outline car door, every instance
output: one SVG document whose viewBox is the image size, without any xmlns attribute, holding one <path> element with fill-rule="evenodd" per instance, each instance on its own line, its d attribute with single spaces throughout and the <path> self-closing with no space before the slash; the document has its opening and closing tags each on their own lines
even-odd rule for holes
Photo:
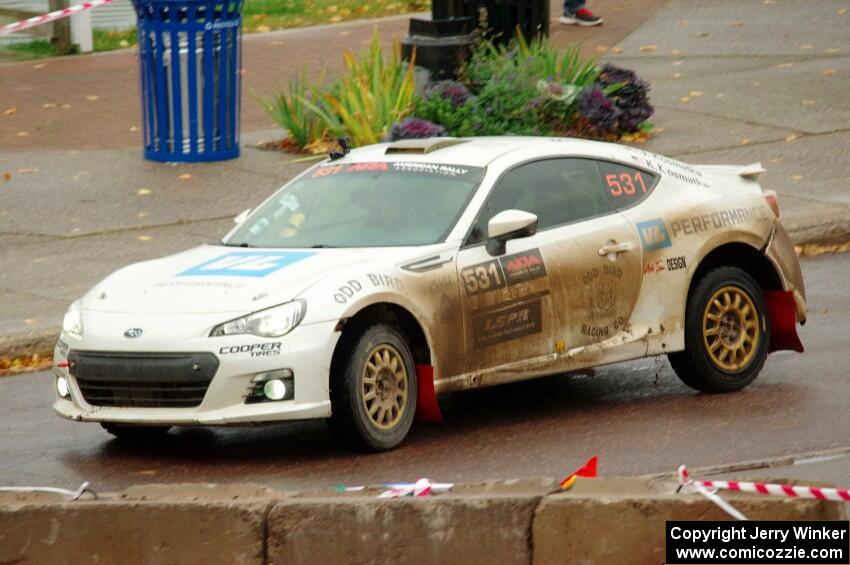
<svg viewBox="0 0 850 565">
<path fill-rule="evenodd" d="M 635 303 L 640 283 L 640 249 L 634 229 L 619 214 L 610 212 L 597 163 L 593 160 L 576 158 L 547 158 L 524 163 L 507 171 L 496 183 L 458 256 L 458 269 L 464 291 L 462 300 L 469 370 L 483 369 L 541 356 L 606 339 L 626 327 L 629 314 Z M 484 248 L 487 220 L 505 209 L 519 209 L 538 215 L 538 231 L 534 236 L 508 241 L 506 255 L 491 258 Z"/>
</svg>

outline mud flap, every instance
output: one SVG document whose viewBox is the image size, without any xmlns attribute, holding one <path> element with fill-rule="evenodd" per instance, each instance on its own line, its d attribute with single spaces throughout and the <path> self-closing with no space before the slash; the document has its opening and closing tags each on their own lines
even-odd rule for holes
<svg viewBox="0 0 850 565">
<path fill-rule="evenodd" d="M 434 383 L 434 368 L 430 365 L 416 365 L 418 387 L 417 394 L 417 406 L 415 416 L 416 420 L 435 422 L 441 422 L 442 416 L 436 398 Z"/>
<path fill-rule="evenodd" d="M 791 291 L 772 291 L 764 290 L 764 294 L 771 328 L 771 339 L 769 347 L 769 353 L 781 350 L 791 350 L 803 353 L 804 349 L 796 330 L 796 305 Z"/>
</svg>

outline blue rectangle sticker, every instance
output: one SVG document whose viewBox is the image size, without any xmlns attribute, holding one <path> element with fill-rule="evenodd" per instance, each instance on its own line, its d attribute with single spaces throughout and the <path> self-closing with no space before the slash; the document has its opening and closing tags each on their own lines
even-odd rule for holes
<svg viewBox="0 0 850 565">
<path fill-rule="evenodd" d="M 202 263 L 180 273 L 176 276 L 232 276 L 263 277 L 293 264 L 316 253 L 306 252 L 230 252 L 229 253 Z"/>
</svg>

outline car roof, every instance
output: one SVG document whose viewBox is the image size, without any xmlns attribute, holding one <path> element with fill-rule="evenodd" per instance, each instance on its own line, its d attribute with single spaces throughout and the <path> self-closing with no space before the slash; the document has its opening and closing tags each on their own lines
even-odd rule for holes
<svg viewBox="0 0 850 565">
<path fill-rule="evenodd" d="M 448 164 L 485 167 L 498 158 L 515 151 L 538 148 L 542 155 L 550 152 L 601 155 L 610 150 L 610 144 L 572 138 L 556 138 L 513 136 L 494 137 L 446 138 L 433 138 L 376 144 L 352 150 L 341 162 L 412 161 L 439 164 Z"/>
</svg>

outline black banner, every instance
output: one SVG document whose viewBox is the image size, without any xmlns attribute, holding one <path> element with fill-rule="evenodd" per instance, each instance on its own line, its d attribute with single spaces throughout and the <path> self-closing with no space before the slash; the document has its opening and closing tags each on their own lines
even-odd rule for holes
<svg viewBox="0 0 850 565">
<path fill-rule="evenodd" d="M 850 561 L 850 530 L 848 521 L 667 521 L 666 526 L 666 561 L 668 565 L 736 564 L 741 565 L 754 564 L 758 565 L 779 564 L 847 565 Z"/>
</svg>

